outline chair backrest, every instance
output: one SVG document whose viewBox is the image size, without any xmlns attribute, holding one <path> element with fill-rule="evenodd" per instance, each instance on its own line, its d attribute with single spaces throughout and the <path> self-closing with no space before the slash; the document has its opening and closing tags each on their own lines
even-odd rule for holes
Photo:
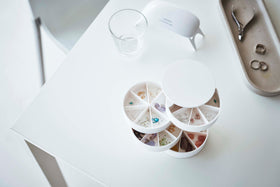
<svg viewBox="0 0 280 187">
<path fill-rule="evenodd" d="M 28 0 L 30 4 L 34 17 L 40 17 L 43 27 L 47 32 L 54 39 L 63 46 L 66 50 L 70 50 L 76 42 L 96 17 L 106 4 L 107 4 L 108 0 L 53 0 Z"/>
</svg>

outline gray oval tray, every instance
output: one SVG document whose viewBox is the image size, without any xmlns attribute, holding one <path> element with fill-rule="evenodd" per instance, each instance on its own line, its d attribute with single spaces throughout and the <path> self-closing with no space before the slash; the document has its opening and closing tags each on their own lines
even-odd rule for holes
<svg viewBox="0 0 280 187">
<path fill-rule="evenodd" d="M 219 4 L 227 29 L 228 29 L 236 51 L 239 57 L 243 71 L 245 75 L 248 87 L 258 94 L 266 96 L 271 96 L 280 94 L 280 43 L 274 28 L 272 24 L 264 4 L 262 0 L 219 0 Z M 254 9 L 255 15 L 253 19 L 246 27 L 244 33 L 244 37 L 241 42 L 238 39 L 238 30 L 237 25 L 234 21 L 232 17 L 232 6 L 234 6 L 234 9 L 238 11 L 243 11 L 243 15 L 249 13 L 248 9 Z M 250 62 L 254 59 L 268 63 L 269 68 L 267 71 L 255 70 L 251 68 Z M 261 44 L 265 45 L 266 51 L 264 55 L 257 54 L 255 51 L 255 47 L 257 44 Z"/>
</svg>

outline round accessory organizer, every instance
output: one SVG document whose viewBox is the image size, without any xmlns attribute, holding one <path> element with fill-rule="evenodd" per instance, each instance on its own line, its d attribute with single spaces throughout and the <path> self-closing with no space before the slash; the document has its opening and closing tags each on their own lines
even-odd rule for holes
<svg viewBox="0 0 280 187">
<path fill-rule="evenodd" d="M 218 92 L 215 85 L 215 81 L 211 73 L 206 66 L 198 62 L 186 60 L 171 65 L 165 73 L 163 81 L 163 87 L 155 83 L 149 82 L 145 82 L 137 84 L 128 91 L 124 99 L 124 107 L 125 115 L 130 125 L 132 134 L 138 142 L 144 147 L 152 151 L 165 151 L 170 155 L 177 158 L 185 158 L 193 156 L 201 151 L 205 144 L 208 138 L 208 129 L 217 119 L 220 113 L 220 100 Z"/>
<path fill-rule="evenodd" d="M 209 120 L 212 124 L 217 119 L 219 111 L 220 102 L 216 91 L 210 100 L 204 105 L 197 108 L 184 108 L 176 105 L 166 108 L 166 97 L 159 85 L 151 82 L 135 84 L 127 93 L 124 99 L 124 109 L 128 122 L 132 128 L 131 132 L 137 142 L 145 148 L 152 151 L 167 151 L 167 154 L 177 158 L 185 158 L 193 156 L 200 152 L 203 148 L 208 137 L 208 129 L 200 132 L 182 130 L 177 123 L 173 123 L 169 118 L 168 111 L 172 111 L 171 113 L 178 121 L 182 120 L 183 125 L 191 126 L 195 128 L 200 127 L 206 127 L 204 126 L 210 123 L 198 123 L 198 118 L 205 120 Z M 187 110 L 189 112 L 189 122 L 193 118 L 196 120 L 192 123 L 187 124 L 183 121 Z M 197 114 L 199 111 L 199 117 Z"/>
</svg>

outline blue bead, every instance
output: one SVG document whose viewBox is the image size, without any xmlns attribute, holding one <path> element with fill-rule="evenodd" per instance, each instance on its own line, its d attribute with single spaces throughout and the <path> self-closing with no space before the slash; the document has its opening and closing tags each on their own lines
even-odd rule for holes
<svg viewBox="0 0 280 187">
<path fill-rule="evenodd" d="M 153 123 L 155 123 L 159 122 L 159 118 L 152 118 Z"/>
</svg>

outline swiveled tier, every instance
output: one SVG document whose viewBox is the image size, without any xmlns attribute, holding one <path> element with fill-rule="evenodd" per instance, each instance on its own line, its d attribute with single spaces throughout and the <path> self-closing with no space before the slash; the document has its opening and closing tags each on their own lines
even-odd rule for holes
<svg viewBox="0 0 280 187">
<path fill-rule="evenodd" d="M 199 153 L 203 148 L 204 147 L 208 137 L 208 131 L 194 132 L 190 132 L 184 131 L 181 136 L 180 139 L 175 146 L 174 146 L 169 150 L 165 152 L 171 156 L 177 158 L 186 158 L 191 157 Z"/>
<path fill-rule="evenodd" d="M 177 126 L 183 130 L 188 131 L 195 132 L 199 132 L 207 129 L 211 127 L 217 119 L 219 115 L 220 111 L 220 101 L 217 89 L 216 89 L 214 94 L 210 100 L 205 104 L 198 107 L 192 108 L 186 108 L 173 104 L 167 104 L 168 108 L 167 109 L 167 114 L 172 122 Z"/>
<path fill-rule="evenodd" d="M 137 131 L 150 134 L 159 132 L 164 130 L 170 125 L 168 117 L 166 114 L 166 110 L 165 103 L 166 99 L 164 95 L 160 86 L 154 83 L 149 82 L 140 83 L 132 87 L 127 93 L 124 99 L 124 108 L 125 114 L 131 127 Z"/>
<path fill-rule="evenodd" d="M 175 145 L 179 140 L 181 136 L 182 132 L 182 130 L 170 123 L 169 124 L 168 128 L 164 130 L 157 133 L 148 134 L 142 133 L 133 129 L 132 128 L 133 136 L 136 138 L 137 142 L 145 148 L 151 151 L 164 151 L 169 149 Z"/>
</svg>

